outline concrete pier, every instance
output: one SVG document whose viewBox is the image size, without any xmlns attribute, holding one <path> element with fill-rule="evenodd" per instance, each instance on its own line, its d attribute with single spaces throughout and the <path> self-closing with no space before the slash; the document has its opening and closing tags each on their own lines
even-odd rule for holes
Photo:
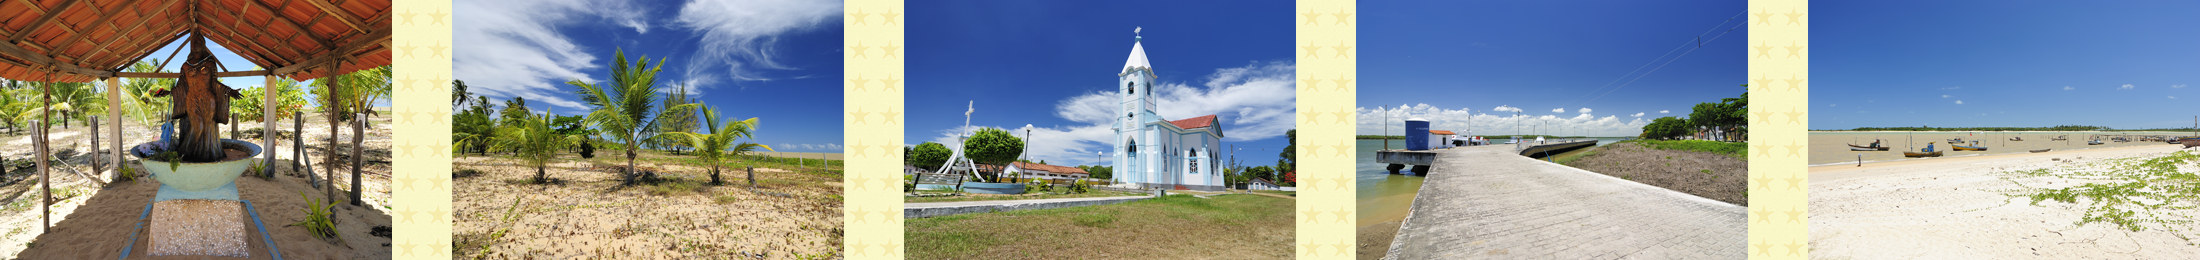
<svg viewBox="0 0 2200 260">
<path fill-rule="evenodd" d="M 1626 258 L 1663 259 L 1745 259 L 1747 246 L 1746 207 L 1730 204 L 1521 156 L 1512 146 L 1461 147 L 1441 151 L 1433 173 L 1428 175 L 1384 259 L 1451 259 L 1470 258 L 1603 259 Z"/>
</svg>

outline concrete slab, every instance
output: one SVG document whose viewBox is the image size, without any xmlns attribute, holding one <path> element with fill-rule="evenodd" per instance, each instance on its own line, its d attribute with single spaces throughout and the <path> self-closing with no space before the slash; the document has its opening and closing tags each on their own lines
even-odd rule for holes
<svg viewBox="0 0 2200 260">
<path fill-rule="evenodd" d="M 1508 146 L 1481 146 L 1445 150 L 1423 184 L 1407 217 L 1384 259 L 1535 258 L 1579 259 L 1645 258 L 1660 259 L 1746 259 L 1747 241 L 1746 207 L 1735 205 L 1520 156 Z"/>
</svg>

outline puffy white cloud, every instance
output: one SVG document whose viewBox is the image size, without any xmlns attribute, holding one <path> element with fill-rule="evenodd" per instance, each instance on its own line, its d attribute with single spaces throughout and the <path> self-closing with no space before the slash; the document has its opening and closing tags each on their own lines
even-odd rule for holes
<svg viewBox="0 0 2200 260">
<path fill-rule="evenodd" d="M 1563 108 L 1556 108 L 1550 111 L 1553 113 L 1565 113 L 1565 109 Z"/>
<path fill-rule="evenodd" d="M 1639 118 L 1644 116 L 1645 114 L 1646 113 L 1639 112 L 1638 113 L 1632 114 L 1631 117 L 1634 117 Z"/>
<path fill-rule="evenodd" d="M 1669 114 L 1670 112 L 1670 110 L 1661 110 L 1657 112 L 1661 114 Z"/>
<path fill-rule="evenodd" d="M 707 78 L 719 76 L 717 72 L 723 65 L 723 76 L 745 81 L 772 80 L 755 71 L 759 69 L 797 69 L 782 64 L 774 57 L 778 55 L 778 35 L 815 29 L 837 24 L 843 15 L 842 1 L 812 0 L 695 0 L 686 4 L 674 19 L 677 24 L 700 34 L 697 44 L 700 50 L 694 55 L 686 55 L 686 78 Z"/>
<path fill-rule="evenodd" d="M 1493 111 L 1500 112 L 1512 112 L 1517 113 L 1525 111 L 1517 107 L 1512 107 L 1508 105 L 1501 105 L 1501 106 L 1494 108 Z"/>
<path fill-rule="evenodd" d="M 2117 89 L 2122 90 L 2130 90 L 2135 89 L 2135 86 L 2131 84 L 2123 84 Z"/>
<path fill-rule="evenodd" d="M 1203 85 L 1195 86 L 1166 81 L 1154 87 L 1158 112 L 1164 118 L 1173 120 L 1208 115 L 1217 115 L 1225 132 L 1225 141 L 1242 141 L 1275 138 L 1296 127 L 1295 65 L 1289 62 L 1253 62 L 1244 67 L 1223 68 L 1198 80 Z M 1085 165 L 1105 163 L 1105 155 L 1095 162 L 1095 152 L 1110 150 L 1115 141 L 1112 125 L 1116 117 L 1115 104 L 1118 100 L 1114 91 L 1096 91 L 1064 99 L 1056 104 L 1056 116 L 1079 124 L 1056 126 L 1034 126 L 1027 141 L 1030 158 L 1046 160 L 1055 165 Z M 983 126 L 959 127 L 939 130 L 930 141 L 958 147 L 957 136 Z M 1024 138 L 1023 125 L 993 127 L 1012 131 L 1018 138 Z M 985 102 L 979 102 L 980 110 L 985 108 Z"/>
<path fill-rule="evenodd" d="M 1962 100 L 1956 100 L 1955 99 L 1954 104 L 1962 105 L 1960 104 L 1964 104 L 1966 103 Z"/>
<path fill-rule="evenodd" d="M 596 81 L 580 71 L 600 66 L 594 53 L 605 51 L 584 49 L 567 36 L 559 33 L 556 28 L 569 25 L 608 22 L 635 29 L 639 32 L 648 32 L 649 24 L 641 19 L 648 13 L 628 1 L 545 0 L 483 0 L 453 2 L 454 11 L 453 42 L 464 42 L 453 49 L 453 75 L 459 75 L 456 79 L 467 81 L 471 92 L 496 97 L 523 97 L 531 101 L 572 108 L 583 108 L 583 104 L 566 98 L 565 82 L 572 80 Z"/>
<path fill-rule="evenodd" d="M 1944 94 L 1939 97 L 1946 99 L 1944 98 L 1948 98 L 1953 97 L 1950 95 Z"/>
<path fill-rule="evenodd" d="M 1636 136 L 1648 122 L 1638 117 L 1624 120 L 1615 115 L 1599 116 L 1587 114 L 1578 114 L 1568 117 L 1553 115 L 1518 116 L 1502 113 L 1511 111 L 1502 107 L 1485 112 L 1466 109 L 1448 109 L 1425 104 L 1414 104 L 1394 107 L 1372 108 L 1365 107 L 1357 109 L 1357 124 L 1354 129 L 1358 134 L 1373 135 L 1384 134 L 1387 123 L 1389 135 L 1402 134 L 1403 121 L 1407 118 L 1422 118 L 1430 121 L 1432 129 L 1457 131 L 1477 135 L 1542 134 L 1608 136 Z M 1390 119 L 1384 120 L 1386 113 Z M 1647 113 L 1635 113 L 1642 116 Z"/>
<path fill-rule="evenodd" d="M 1580 108 L 1582 109 L 1578 109 L 1578 113 L 1583 114 L 1590 114 L 1593 110 L 1590 108 Z"/>
</svg>

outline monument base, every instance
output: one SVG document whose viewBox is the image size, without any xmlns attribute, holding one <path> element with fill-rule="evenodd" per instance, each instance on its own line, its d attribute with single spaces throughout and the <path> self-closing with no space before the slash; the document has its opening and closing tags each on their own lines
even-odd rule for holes
<svg viewBox="0 0 2200 260">
<path fill-rule="evenodd" d="M 246 221 L 244 217 L 244 207 L 241 201 L 226 200 L 178 199 L 153 202 L 149 229 L 147 254 L 155 256 L 175 255 L 250 257 L 246 236 Z"/>
</svg>

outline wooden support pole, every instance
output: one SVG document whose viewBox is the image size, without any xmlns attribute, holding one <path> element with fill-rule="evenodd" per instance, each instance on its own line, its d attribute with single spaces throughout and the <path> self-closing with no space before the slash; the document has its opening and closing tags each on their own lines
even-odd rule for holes
<svg viewBox="0 0 2200 260">
<path fill-rule="evenodd" d="M 105 79 L 107 90 L 107 110 L 111 127 L 109 131 L 113 137 L 109 153 L 114 163 L 114 175 L 109 179 L 120 179 L 122 172 L 122 162 L 124 161 L 122 145 L 127 140 L 122 133 L 123 126 L 122 121 L 120 98 L 121 86 L 118 78 L 110 77 Z"/>
<path fill-rule="evenodd" d="M 350 203 L 354 206 L 361 206 L 363 155 L 364 122 L 367 121 L 366 113 L 356 113 L 354 118 L 352 128 L 355 134 L 352 136 L 351 167 L 351 178 L 349 182 L 351 187 L 350 193 L 351 199 Z"/>
<path fill-rule="evenodd" d="M 335 162 L 334 157 L 337 153 L 337 145 L 338 129 L 342 127 L 338 119 L 342 112 L 340 98 L 336 96 L 337 91 L 336 76 L 339 69 L 327 69 L 329 75 L 316 81 L 323 82 L 325 89 L 324 93 L 329 94 L 322 106 L 321 110 L 328 120 L 330 133 L 327 144 L 324 148 L 324 159 L 328 161 L 324 163 L 325 180 L 329 182 L 324 187 L 326 201 L 333 201 L 335 197 L 333 181 L 336 167 L 332 167 Z M 329 60 L 329 68 L 336 68 L 335 60 Z"/>
<path fill-rule="evenodd" d="M 50 167 L 47 156 L 49 156 L 46 135 L 47 130 L 44 126 L 44 120 L 33 120 L 32 125 L 39 126 L 32 129 L 34 133 L 34 147 L 35 153 L 31 156 L 40 178 L 41 214 L 42 227 L 41 232 L 49 232 L 51 227 L 50 214 L 50 207 L 52 203 L 49 174 L 48 173 Z"/>
<path fill-rule="evenodd" d="M 266 84 L 262 85 L 262 92 L 263 98 L 261 110 L 262 112 L 264 149 L 263 170 L 260 174 L 265 178 L 272 178 L 276 168 L 274 164 L 277 160 L 278 143 L 276 125 L 278 104 L 275 97 L 280 96 L 275 85 L 278 80 L 277 76 L 269 75 L 264 77 Z"/>
</svg>

